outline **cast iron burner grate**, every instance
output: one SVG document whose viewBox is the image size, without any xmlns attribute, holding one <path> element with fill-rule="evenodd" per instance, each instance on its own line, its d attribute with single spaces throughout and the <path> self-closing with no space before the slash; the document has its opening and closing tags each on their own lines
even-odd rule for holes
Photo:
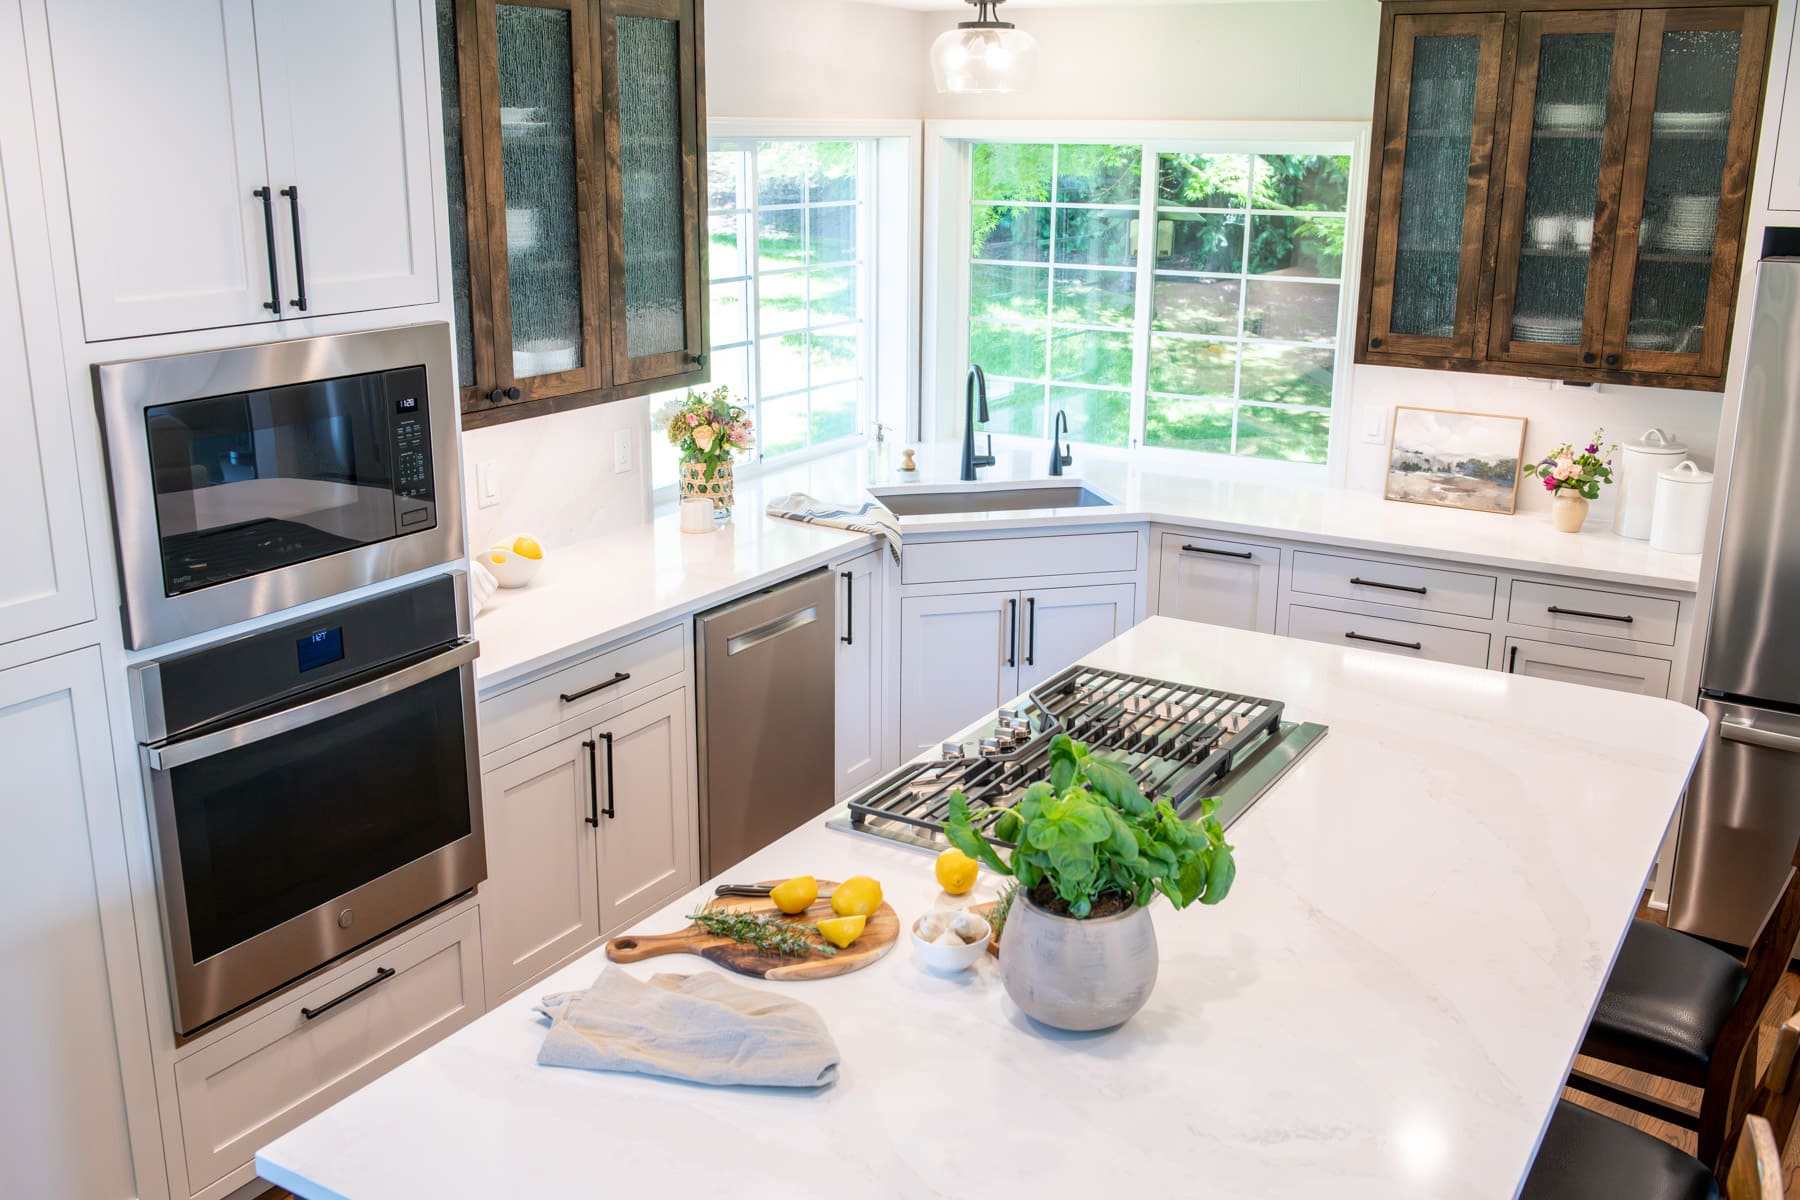
<svg viewBox="0 0 1800 1200">
<path fill-rule="evenodd" d="M 1054 734 L 1065 733 L 1130 770 L 1146 796 L 1169 797 L 1180 815 L 1189 816 L 1247 764 L 1286 742 L 1294 743 L 1243 801 L 1220 815 L 1228 823 L 1259 796 L 1285 768 L 1326 731 L 1321 727 L 1283 723 L 1283 703 L 1077 664 L 1033 691 L 1014 708 L 1001 710 L 995 728 L 973 747 L 947 742 L 939 759 L 909 765 L 850 800 L 847 820 L 831 822 L 839 828 L 925 845 L 939 844 L 952 792 L 963 791 L 974 808 L 1008 803 L 1032 783 L 1048 777 L 1048 752 Z"/>
</svg>

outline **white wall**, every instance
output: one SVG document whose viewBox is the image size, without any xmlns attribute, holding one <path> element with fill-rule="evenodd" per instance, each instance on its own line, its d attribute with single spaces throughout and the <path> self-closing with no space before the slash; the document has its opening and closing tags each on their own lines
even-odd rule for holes
<svg viewBox="0 0 1800 1200">
<path fill-rule="evenodd" d="M 537 537 L 550 549 L 642 523 L 647 518 L 650 490 L 644 454 L 649 402 L 642 397 L 469 431 L 463 435 L 463 462 L 472 553 L 524 533 Z M 497 475 L 500 504 L 489 508 L 478 507 L 477 471 L 481 461 L 491 462 Z M 613 465 L 614 433 L 626 430 L 632 441 L 631 468 L 616 474 Z"/>
<path fill-rule="evenodd" d="M 835 0 L 713 0 L 707 5 L 705 34 L 708 117 L 796 117 L 918 118 L 923 86 L 929 89 L 922 58 L 914 50 L 920 36 L 921 14 L 908 10 Z"/>
</svg>

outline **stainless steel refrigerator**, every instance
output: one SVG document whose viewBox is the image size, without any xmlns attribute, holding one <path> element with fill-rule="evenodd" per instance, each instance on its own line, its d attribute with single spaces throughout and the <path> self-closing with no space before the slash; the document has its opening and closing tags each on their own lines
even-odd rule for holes
<svg viewBox="0 0 1800 1200">
<path fill-rule="evenodd" d="M 1800 637 L 1794 625 L 1800 617 L 1800 258 L 1769 258 L 1760 263 L 1750 344 L 1710 622 L 1701 672 L 1701 708 L 1713 725 L 1684 806 L 1675 864 L 1669 923 L 1675 928 L 1740 946 L 1747 945 L 1773 900 L 1800 839 Z"/>
</svg>

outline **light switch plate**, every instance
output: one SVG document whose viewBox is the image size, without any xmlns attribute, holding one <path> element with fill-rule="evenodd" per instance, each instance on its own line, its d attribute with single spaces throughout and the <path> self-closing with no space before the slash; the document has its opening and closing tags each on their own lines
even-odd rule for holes
<svg viewBox="0 0 1800 1200">
<path fill-rule="evenodd" d="M 477 485 L 476 490 L 477 507 L 484 509 L 496 506 L 500 503 L 500 473 L 499 464 L 491 460 L 483 460 L 476 464 Z"/>
<path fill-rule="evenodd" d="M 626 473 L 631 469 L 633 456 L 632 431 L 625 429 L 615 431 L 613 441 L 613 468 L 616 473 Z"/>
<path fill-rule="evenodd" d="M 1362 413 L 1362 422 L 1361 435 L 1363 442 L 1371 444 L 1387 444 L 1389 433 L 1389 409 L 1385 406 L 1378 405 L 1365 408 Z"/>
</svg>

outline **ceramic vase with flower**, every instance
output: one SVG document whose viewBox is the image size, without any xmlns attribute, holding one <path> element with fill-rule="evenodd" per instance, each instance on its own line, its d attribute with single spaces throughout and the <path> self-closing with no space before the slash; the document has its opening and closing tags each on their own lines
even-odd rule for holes
<svg viewBox="0 0 1800 1200">
<path fill-rule="evenodd" d="M 1585 522 L 1591 501 L 1598 498 L 1602 487 L 1613 481 L 1612 456 L 1618 450 L 1616 445 L 1602 452 L 1604 429 L 1599 429 L 1584 448 L 1578 449 L 1571 443 L 1565 443 L 1539 462 L 1525 467 L 1528 476 L 1542 480 L 1546 490 L 1552 493 L 1552 521 L 1558 532 L 1578 533 Z"/>
<path fill-rule="evenodd" d="M 734 400 L 728 387 L 721 386 L 708 392 L 691 392 L 659 413 L 659 421 L 664 425 L 669 442 L 682 453 L 678 491 L 683 499 L 692 497 L 710 500 L 720 521 L 729 516 L 734 503 L 733 455 L 752 446 L 754 426 L 745 409 Z"/>
</svg>

